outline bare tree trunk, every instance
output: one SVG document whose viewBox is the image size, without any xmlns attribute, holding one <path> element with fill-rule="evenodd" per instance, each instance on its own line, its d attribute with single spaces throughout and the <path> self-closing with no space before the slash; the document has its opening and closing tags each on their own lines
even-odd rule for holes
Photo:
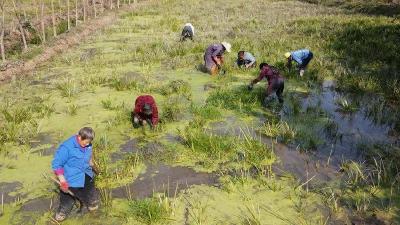
<svg viewBox="0 0 400 225">
<path fill-rule="evenodd" d="M 63 15 L 62 14 L 62 4 L 61 0 L 58 0 L 59 12 L 59 16 Z"/>
<path fill-rule="evenodd" d="M 104 10 L 104 0 L 102 0 L 100 1 L 101 5 L 101 14 Z"/>
<path fill-rule="evenodd" d="M 131 4 L 131 0 L 128 0 L 128 4 L 130 5 Z"/>
<path fill-rule="evenodd" d="M 75 0 L 75 26 L 79 25 L 78 24 L 78 18 L 79 20 L 78 13 L 78 0 Z"/>
<path fill-rule="evenodd" d="M 39 21 L 39 12 L 40 4 L 37 4 L 36 0 L 33 0 L 32 2 L 33 4 L 34 9 L 35 7 L 35 11 L 36 21 Z"/>
<path fill-rule="evenodd" d="M 46 34 L 45 30 L 44 17 L 44 4 L 43 0 L 41 0 L 41 14 L 40 18 L 41 22 L 42 38 L 43 43 L 46 42 Z"/>
<path fill-rule="evenodd" d="M 4 63 L 6 59 L 5 56 L 4 39 L 5 22 L 5 12 L 4 5 L 5 1 L 2 1 L 0 6 L 2 14 L 1 26 L 0 41 L 0 48 L 2 60 Z"/>
<path fill-rule="evenodd" d="M 57 36 L 56 25 L 55 17 L 54 6 L 54 0 L 51 0 L 52 16 L 52 22 L 53 32 L 53 36 L 55 37 Z"/>
<path fill-rule="evenodd" d="M 117 7 L 119 10 L 120 6 L 120 0 L 117 0 Z"/>
<path fill-rule="evenodd" d="M 94 13 L 94 18 L 98 17 L 97 16 L 96 5 L 96 1 L 94 0 L 92 0 L 93 7 Z"/>
<path fill-rule="evenodd" d="M 21 19 L 19 14 L 17 10 L 16 1 L 17 0 L 12 0 L 13 5 L 15 14 L 18 21 L 18 25 L 20 32 L 22 40 L 24 46 L 24 50 L 27 50 L 28 48 L 27 44 L 24 30 L 21 23 Z"/>
<path fill-rule="evenodd" d="M 110 0 L 110 8 L 112 11 L 113 7 L 113 0 Z"/>
<path fill-rule="evenodd" d="M 69 31 L 71 27 L 70 22 L 70 0 L 67 0 L 67 30 Z"/>
<path fill-rule="evenodd" d="M 86 19 L 86 15 L 87 17 L 86 12 L 86 0 L 82 0 L 83 8 L 83 20 L 85 23 Z"/>
</svg>

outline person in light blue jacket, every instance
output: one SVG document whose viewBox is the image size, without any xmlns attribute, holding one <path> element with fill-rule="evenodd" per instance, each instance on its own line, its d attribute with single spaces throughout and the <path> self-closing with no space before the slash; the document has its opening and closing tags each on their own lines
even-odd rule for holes
<svg viewBox="0 0 400 225">
<path fill-rule="evenodd" d="M 52 169 L 57 177 L 60 185 L 60 200 L 59 207 L 54 218 L 58 221 L 63 221 L 73 208 L 76 199 L 80 201 L 82 206 L 86 207 L 90 211 L 95 211 L 98 207 L 98 201 L 97 192 L 94 183 L 94 173 L 95 169 L 92 157 L 92 145 L 91 143 L 95 134 L 92 128 L 88 127 L 83 127 L 78 133 L 77 135 L 74 135 L 62 143 L 57 150 L 52 162 Z"/>
<path fill-rule="evenodd" d="M 257 66 L 256 65 L 256 60 L 254 56 L 249 52 L 245 51 L 239 51 L 238 53 L 238 57 L 236 63 L 239 68 L 246 67 L 244 68 L 249 68 Z"/>
<path fill-rule="evenodd" d="M 312 59 L 313 58 L 313 54 L 310 50 L 306 49 L 302 49 L 294 51 L 285 53 L 285 57 L 287 58 L 287 66 L 290 72 L 292 64 L 292 61 L 295 61 L 299 70 L 299 75 L 302 76 L 303 76 L 306 68 L 309 63 Z"/>
</svg>

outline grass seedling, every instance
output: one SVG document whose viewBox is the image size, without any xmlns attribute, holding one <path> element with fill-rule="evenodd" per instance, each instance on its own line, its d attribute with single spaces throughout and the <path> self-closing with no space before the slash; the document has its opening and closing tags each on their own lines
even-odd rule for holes
<svg viewBox="0 0 400 225">
<path fill-rule="evenodd" d="M 104 109 L 111 110 L 115 109 L 114 108 L 112 104 L 112 103 L 111 99 L 104 99 L 106 100 L 101 100 L 101 103 Z"/>
<path fill-rule="evenodd" d="M 245 225 L 263 225 L 261 217 L 260 208 L 258 205 L 256 207 L 253 205 L 250 206 L 246 205 L 246 213 L 243 213 L 244 221 L 242 224 Z"/>
<path fill-rule="evenodd" d="M 67 108 L 67 112 L 70 116 L 74 116 L 77 115 L 78 107 L 77 105 L 73 104 L 69 105 Z"/>
<path fill-rule="evenodd" d="M 56 88 L 60 90 L 62 98 L 63 97 L 65 97 L 70 98 L 77 94 L 80 91 L 78 86 L 75 80 L 67 78 L 62 81 L 61 81 L 56 84 Z"/>
</svg>

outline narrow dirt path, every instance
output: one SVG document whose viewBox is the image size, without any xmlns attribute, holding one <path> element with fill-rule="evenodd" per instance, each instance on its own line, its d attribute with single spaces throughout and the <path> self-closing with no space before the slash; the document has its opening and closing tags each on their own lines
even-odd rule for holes
<svg viewBox="0 0 400 225">
<path fill-rule="evenodd" d="M 121 8 L 117 11 L 112 11 L 108 12 L 101 16 L 96 19 L 93 19 L 70 30 L 69 32 L 59 35 L 56 40 L 53 41 L 49 44 L 44 46 L 43 45 L 44 49 L 42 53 L 27 61 L 22 61 L 21 63 L 17 63 L 9 67 L 4 71 L 0 71 L 0 83 L 8 82 L 15 77 L 27 76 L 31 72 L 44 63 L 48 61 L 58 54 L 59 54 L 68 49 L 79 44 L 83 41 L 93 36 L 95 32 L 104 28 L 114 23 L 117 19 L 120 14 L 131 11 L 141 5 L 149 3 L 149 1 L 144 2 L 138 3 L 135 5 L 128 5 Z"/>
</svg>

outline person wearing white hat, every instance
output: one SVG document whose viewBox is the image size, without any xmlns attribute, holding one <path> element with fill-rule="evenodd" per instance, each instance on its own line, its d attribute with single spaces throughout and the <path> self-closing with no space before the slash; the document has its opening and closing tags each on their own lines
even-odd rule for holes
<svg viewBox="0 0 400 225">
<path fill-rule="evenodd" d="M 193 41 L 193 39 L 195 32 L 193 25 L 190 23 L 186 23 L 184 26 L 184 27 L 181 34 L 181 41 L 185 41 L 188 38 Z"/>
<path fill-rule="evenodd" d="M 231 52 L 231 46 L 232 45 L 227 42 L 223 42 L 219 44 L 213 44 L 209 46 L 208 47 L 205 52 L 204 59 L 206 68 L 208 73 L 212 75 L 217 75 L 221 69 L 222 66 L 224 61 L 223 56 L 225 52 Z"/>
<path fill-rule="evenodd" d="M 287 66 L 290 72 L 291 69 L 292 61 L 294 61 L 297 63 L 299 71 L 299 75 L 302 76 L 303 76 L 306 68 L 309 63 L 312 59 L 313 58 L 313 54 L 310 50 L 306 49 L 302 49 L 294 51 L 285 53 L 285 58 L 287 58 Z"/>
</svg>

